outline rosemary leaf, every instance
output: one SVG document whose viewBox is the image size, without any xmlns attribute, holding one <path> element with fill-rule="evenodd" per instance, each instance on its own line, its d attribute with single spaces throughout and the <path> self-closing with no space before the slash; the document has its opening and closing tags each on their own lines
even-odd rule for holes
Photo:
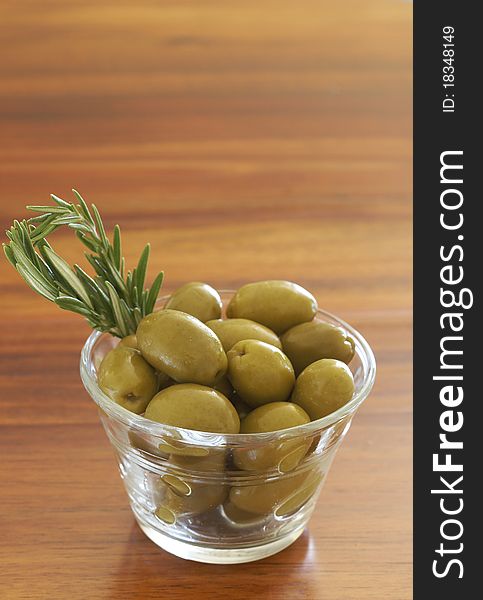
<svg viewBox="0 0 483 600">
<path fill-rule="evenodd" d="M 143 249 L 137 267 L 125 275 L 125 261 L 122 255 L 121 234 L 118 224 L 114 228 L 112 245 L 109 240 L 98 209 L 92 204 L 92 214 L 83 198 L 77 191 L 72 191 L 78 204 L 68 202 L 55 195 L 51 196 L 54 205 L 28 205 L 28 209 L 37 214 L 24 221 L 15 220 L 6 233 L 8 240 L 3 246 L 6 258 L 17 270 L 21 276 L 32 289 L 64 309 L 83 315 L 92 327 L 119 337 L 134 333 L 140 320 L 153 309 L 163 280 L 162 272 L 155 279 L 151 288 L 144 288 L 149 256 L 149 244 Z M 76 236 L 89 251 L 84 254 L 96 274 L 93 278 L 77 265 L 72 267 L 54 251 L 46 237 L 63 225 L 73 230 Z"/>
<path fill-rule="evenodd" d="M 14 236 L 14 238 L 19 244 L 23 245 L 24 241 L 24 232 L 20 225 L 20 223 L 18 220 L 14 220 L 14 225 L 12 229 L 11 228 L 11 232 Z"/>
<path fill-rule="evenodd" d="M 84 302 L 88 306 L 92 309 L 92 303 L 88 295 L 81 282 L 72 270 L 66 261 L 65 261 L 50 248 L 45 248 L 44 250 L 49 260 L 50 264 Z"/>
<path fill-rule="evenodd" d="M 96 306 L 102 310 L 110 309 L 110 301 L 109 297 L 100 286 L 99 283 L 89 276 L 82 268 L 77 265 L 74 265 L 76 274 L 88 291 L 91 299 L 95 306 Z"/>
<path fill-rule="evenodd" d="M 130 297 L 133 298 L 133 275 L 131 271 L 128 271 L 126 278 L 126 288 Z"/>
<path fill-rule="evenodd" d="M 61 214 L 65 214 L 65 208 L 64 208 L 60 206 L 44 206 L 28 205 L 25 207 L 29 210 L 40 213 L 47 213 L 52 214 L 56 213 Z"/>
<path fill-rule="evenodd" d="M 20 226 L 24 232 L 24 251 L 27 256 L 32 263 L 38 268 L 39 268 L 38 260 L 38 256 L 35 251 L 33 244 L 30 238 L 30 232 L 26 223 L 27 222 L 21 222 Z"/>
<path fill-rule="evenodd" d="M 35 266 L 23 252 L 21 247 L 16 242 L 12 241 L 10 244 L 10 248 L 12 252 L 14 260 L 14 265 L 18 271 L 20 266 L 23 273 L 27 274 L 30 280 L 34 280 L 38 286 L 46 290 L 55 297 L 56 289 L 49 280 L 45 278 L 43 274 L 37 270 Z"/>
<path fill-rule="evenodd" d="M 153 310 L 157 298 L 164 278 L 164 273 L 160 272 L 156 277 L 152 284 L 150 289 L 146 300 L 146 304 L 145 308 L 146 314 L 150 314 Z"/>
<path fill-rule="evenodd" d="M 97 275 L 104 279 L 109 279 L 109 274 L 100 261 L 96 256 L 86 253 L 85 252 L 85 257 L 94 269 Z"/>
<path fill-rule="evenodd" d="M 16 267 L 16 264 L 13 252 L 11 248 L 8 244 L 3 243 L 2 246 L 6 257 L 13 267 Z"/>
<path fill-rule="evenodd" d="M 113 238 L 113 247 L 114 263 L 118 271 L 120 271 L 121 267 L 122 250 L 121 243 L 121 239 L 120 228 L 118 224 L 114 227 Z"/>
<path fill-rule="evenodd" d="M 55 293 L 51 293 L 49 289 L 41 284 L 39 281 L 32 277 L 29 271 L 25 269 L 21 264 L 17 264 L 16 268 L 19 273 L 28 285 L 35 291 L 49 300 L 54 301 L 56 297 Z"/>
<path fill-rule="evenodd" d="M 95 223 L 91 215 L 87 205 L 83 198 L 77 190 L 73 189 L 72 190 L 73 194 L 74 194 L 79 202 L 81 211 L 84 216 L 90 223 L 94 227 Z"/>
<path fill-rule="evenodd" d="M 137 324 L 128 306 L 124 300 L 125 299 L 120 299 L 120 306 L 124 321 L 126 322 L 130 331 L 135 329 L 137 328 Z"/>
<path fill-rule="evenodd" d="M 27 222 L 33 224 L 37 224 L 50 218 L 51 218 L 51 215 L 47 213 L 46 213 L 38 216 L 27 219 Z"/>
<path fill-rule="evenodd" d="M 80 218 L 79 216 L 75 215 L 64 215 L 58 217 L 52 221 L 52 224 L 58 226 L 62 225 L 79 224 Z"/>
<path fill-rule="evenodd" d="M 114 287 L 109 281 L 106 281 L 106 285 L 109 293 L 114 314 L 116 318 L 117 324 L 121 334 L 123 338 L 128 335 L 130 330 L 124 320 L 121 309 L 120 300 Z"/>
<path fill-rule="evenodd" d="M 136 325 L 136 329 L 143 317 L 143 315 L 141 311 L 138 307 L 135 307 L 133 311 L 133 317 L 135 321 Z"/>
<path fill-rule="evenodd" d="M 36 228 L 30 238 L 33 244 L 36 245 L 43 239 L 57 228 L 56 226 L 51 224 L 51 221 L 46 221 L 41 224 L 41 227 Z"/>
<path fill-rule="evenodd" d="M 138 301 L 140 304 L 142 296 L 142 292 L 144 288 L 144 284 L 147 266 L 148 261 L 150 252 L 150 246 L 148 243 L 144 248 L 141 254 L 136 270 L 135 285 L 137 289 Z"/>
<path fill-rule="evenodd" d="M 105 263 L 108 275 L 107 279 L 108 279 L 120 294 L 120 295 L 125 297 L 126 300 L 129 300 L 125 283 L 118 272 L 112 264 L 108 262 Z"/>
<path fill-rule="evenodd" d="M 98 210 L 96 206 L 92 204 L 92 210 L 94 214 L 95 224 L 96 222 L 96 228 L 100 236 L 102 243 L 106 252 L 109 247 L 109 244 L 103 224 Z"/>
<path fill-rule="evenodd" d="M 97 248 L 94 242 L 92 242 L 89 238 L 84 235 L 82 230 L 81 230 L 76 227 L 76 234 L 79 240 L 87 247 L 92 251 L 95 252 Z M 71 228 L 75 228 L 72 225 Z"/>
<path fill-rule="evenodd" d="M 48 282 L 49 281 L 54 287 L 55 283 L 55 274 L 53 271 L 40 254 L 36 253 L 38 260 L 39 270 Z"/>
<path fill-rule="evenodd" d="M 140 301 L 141 306 L 141 310 L 144 315 L 147 314 L 146 311 L 146 304 L 148 293 L 147 289 L 142 292 L 141 303 Z"/>
<path fill-rule="evenodd" d="M 55 194 L 51 194 L 50 196 L 53 201 L 60 206 L 70 210 L 70 204 L 57 196 Z"/>
<path fill-rule="evenodd" d="M 92 315 L 91 311 L 86 307 L 84 303 L 76 298 L 67 296 L 60 296 L 55 299 L 55 303 L 61 308 L 68 311 L 75 312 L 84 316 L 90 318 Z"/>
</svg>

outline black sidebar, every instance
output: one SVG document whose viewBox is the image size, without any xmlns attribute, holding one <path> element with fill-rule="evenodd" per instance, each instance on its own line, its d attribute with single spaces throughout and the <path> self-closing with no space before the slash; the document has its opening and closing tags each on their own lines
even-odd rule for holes
<svg viewBox="0 0 483 600">
<path fill-rule="evenodd" d="M 481 141 L 482 127 L 482 25 L 476 14 L 478 4 L 443 0 L 433 2 L 415 1 L 414 16 L 414 598 L 428 600 L 463 599 L 483 596 L 478 584 L 483 572 L 483 561 L 480 546 L 482 500 L 477 491 L 483 484 L 483 425 L 481 407 L 483 403 L 483 332 L 481 314 L 481 280 L 483 276 L 483 196 L 480 187 L 483 176 Z"/>
</svg>

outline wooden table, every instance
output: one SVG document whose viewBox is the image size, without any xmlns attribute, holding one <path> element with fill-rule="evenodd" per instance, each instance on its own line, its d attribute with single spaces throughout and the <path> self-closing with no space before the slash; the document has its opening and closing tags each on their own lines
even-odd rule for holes
<svg viewBox="0 0 483 600">
<path fill-rule="evenodd" d="M 393 0 L 202 2 L 187 0 L 177 2 L 84 0 L 3 2 L 0 119 L 1 226 L 5 229 L 13 218 L 25 216 L 24 204 L 46 203 L 51 192 L 67 197 L 73 185 L 99 206 L 109 227 L 122 223 L 127 261 L 131 266 L 146 240 L 152 241 L 151 274 L 164 267 L 167 291 L 188 280 L 203 280 L 220 287 L 235 287 L 251 279 L 284 278 L 300 282 L 316 294 L 321 306 L 355 324 L 373 344 L 380 370 L 373 394 L 361 410 L 337 458 L 309 529 L 293 546 L 271 558 L 250 565 L 212 566 L 182 561 L 161 551 L 140 532 L 132 517 L 111 450 L 78 375 L 79 351 L 89 329 L 82 319 L 59 310 L 30 292 L 5 262 L 1 264 L 0 470 L 1 498 L 0 598 L 9 599 L 127 599 L 244 598 L 342 600 L 403 600 L 411 597 L 411 45 L 411 5 Z M 79 260 L 79 245 L 67 230 L 54 235 L 55 249 L 72 260 Z"/>
</svg>

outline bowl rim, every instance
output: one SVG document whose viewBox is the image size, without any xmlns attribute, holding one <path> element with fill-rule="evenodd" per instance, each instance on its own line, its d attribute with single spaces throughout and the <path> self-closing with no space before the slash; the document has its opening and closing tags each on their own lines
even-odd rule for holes
<svg viewBox="0 0 483 600">
<path fill-rule="evenodd" d="M 237 445 L 259 441 L 264 443 L 283 437 L 290 438 L 315 434 L 340 421 L 355 412 L 368 396 L 374 384 L 376 373 L 376 362 L 374 354 L 369 344 L 359 331 L 334 314 L 318 308 L 317 315 L 321 317 L 328 317 L 333 324 L 344 328 L 354 341 L 357 354 L 360 358 L 365 372 L 362 384 L 348 403 L 328 415 L 305 424 L 272 432 L 227 434 L 210 432 L 205 432 L 157 423 L 130 411 L 115 403 L 101 390 L 93 373 L 93 367 L 91 357 L 93 349 L 100 337 L 109 334 L 95 330 L 88 337 L 81 351 L 80 374 L 84 387 L 96 404 L 110 417 L 132 428 L 157 437 L 169 437 L 182 443 L 189 442 L 190 445 Z M 224 289 L 219 291 L 220 295 L 234 294 L 236 290 Z M 166 295 L 159 298 L 156 304 L 162 304 L 169 299 L 171 295 Z"/>
</svg>

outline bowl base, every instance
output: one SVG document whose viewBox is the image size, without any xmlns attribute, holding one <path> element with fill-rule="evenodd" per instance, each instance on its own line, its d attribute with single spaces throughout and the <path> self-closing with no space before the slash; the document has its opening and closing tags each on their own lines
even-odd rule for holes
<svg viewBox="0 0 483 600">
<path fill-rule="evenodd" d="M 140 520 L 136 514 L 136 519 L 140 527 L 147 537 L 162 549 L 178 557 L 188 560 L 211 564 L 237 564 L 250 562 L 262 559 L 273 555 L 283 550 L 297 540 L 304 531 L 304 526 L 298 528 L 281 538 L 268 543 L 256 546 L 237 548 L 212 548 L 181 541 L 173 538 L 155 529 L 150 525 Z"/>
</svg>

